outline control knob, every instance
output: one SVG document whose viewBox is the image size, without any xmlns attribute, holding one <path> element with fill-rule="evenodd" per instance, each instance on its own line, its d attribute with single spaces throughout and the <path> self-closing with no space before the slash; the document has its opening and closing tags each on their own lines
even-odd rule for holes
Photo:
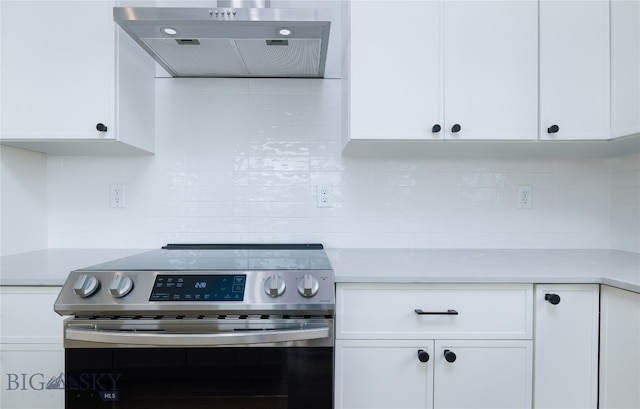
<svg viewBox="0 0 640 409">
<path fill-rule="evenodd" d="M 99 290 L 100 284 L 99 280 L 95 277 L 91 275 L 81 274 L 77 279 L 74 284 L 73 288 L 75 293 L 79 296 L 83 298 L 89 297 L 93 294 Z"/>
<path fill-rule="evenodd" d="M 120 274 L 115 277 L 111 282 L 109 287 L 109 291 L 114 298 L 120 298 L 126 296 L 133 288 L 133 282 L 131 278 L 127 276 Z"/>
<path fill-rule="evenodd" d="M 284 293 L 286 288 L 284 280 L 279 274 L 274 274 L 266 279 L 264 287 L 266 293 L 270 296 L 275 298 L 280 296 Z"/>
<path fill-rule="evenodd" d="M 316 295 L 319 289 L 319 283 L 317 279 L 313 275 L 309 274 L 305 274 L 302 278 L 299 279 L 298 284 L 298 292 L 304 297 L 312 297 Z"/>
</svg>

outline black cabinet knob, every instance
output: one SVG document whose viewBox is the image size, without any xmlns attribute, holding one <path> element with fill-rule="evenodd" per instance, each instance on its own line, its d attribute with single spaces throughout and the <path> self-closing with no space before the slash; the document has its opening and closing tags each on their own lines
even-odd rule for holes
<svg viewBox="0 0 640 409">
<path fill-rule="evenodd" d="M 100 132 L 106 132 L 108 128 L 107 127 L 107 126 L 102 123 L 98 123 L 96 126 L 96 129 Z"/>
<path fill-rule="evenodd" d="M 458 124 L 454 124 L 451 129 L 451 132 L 454 133 L 460 132 L 461 128 L 462 127 Z"/>
<path fill-rule="evenodd" d="M 417 353 L 419 361 L 424 363 L 428 362 L 430 358 L 429 354 L 425 350 L 421 349 L 419 349 Z"/>
<path fill-rule="evenodd" d="M 447 349 L 448 350 L 444 350 L 444 356 L 446 361 L 451 363 L 456 361 L 456 357 L 457 358 L 455 353 Z"/>
<path fill-rule="evenodd" d="M 436 125 L 433 125 L 432 129 L 432 133 L 439 133 L 441 130 L 441 126 L 438 124 L 434 124 Z"/>
<path fill-rule="evenodd" d="M 549 134 L 553 134 L 558 132 L 559 130 L 559 126 L 554 124 L 550 127 L 549 127 L 547 131 Z"/>
<path fill-rule="evenodd" d="M 559 295 L 555 294 L 545 294 L 545 300 L 549 301 L 551 304 L 556 305 L 560 303 L 561 299 Z"/>
</svg>

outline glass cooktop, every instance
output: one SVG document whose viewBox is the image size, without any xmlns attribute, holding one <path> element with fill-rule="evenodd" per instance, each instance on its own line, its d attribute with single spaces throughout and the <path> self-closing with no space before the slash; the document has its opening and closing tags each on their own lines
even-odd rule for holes
<svg viewBox="0 0 640 409">
<path fill-rule="evenodd" d="M 219 270 L 230 271 L 261 270 L 332 270 L 331 265 L 322 244 L 170 244 L 160 249 L 146 252 L 110 261 L 82 269 L 85 271 L 215 271 Z"/>
</svg>

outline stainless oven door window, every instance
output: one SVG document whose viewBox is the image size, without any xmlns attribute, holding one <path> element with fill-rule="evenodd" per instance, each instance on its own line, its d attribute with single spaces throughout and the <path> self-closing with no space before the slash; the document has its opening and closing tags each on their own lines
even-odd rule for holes
<svg viewBox="0 0 640 409">
<path fill-rule="evenodd" d="M 65 321 L 65 409 L 166 409 L 212 409 L 331 409 L 333 404 L 333 319 L 321 317 L 266 319 L 260 316 L 228 317 L 167 317 L 155 319 L 151 317 L 121 318 L 69 319 Z"/>
<path fill-rule="evenodd" d="M 333 347 L 269 347 L 237 348 L 222 347 L 214 348 L 66 348 L 66 386 L 65 409 L 93 409 L 98 408 L 121 409 L 176 409 L 181 408 L 198 409 L 211 408 L 234 409 L 331 409 L 333 404 Z"/>
</svg>

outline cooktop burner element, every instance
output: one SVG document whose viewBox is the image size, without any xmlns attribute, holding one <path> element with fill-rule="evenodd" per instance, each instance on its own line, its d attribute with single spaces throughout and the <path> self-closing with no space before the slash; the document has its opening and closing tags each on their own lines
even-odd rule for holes
<svg viewBox="0 0 640 409">
<path fill-rule="evenodd" d="M 55 304 L 57 314 L 87 317 L 149 317 L 236 314 L 240 315 L 255 314 L 333 315 L 335 304 L 333 271 L 322 244 L 171 244 L 158 249 L 77 270 L 71 272 Z"/>
</svg>

